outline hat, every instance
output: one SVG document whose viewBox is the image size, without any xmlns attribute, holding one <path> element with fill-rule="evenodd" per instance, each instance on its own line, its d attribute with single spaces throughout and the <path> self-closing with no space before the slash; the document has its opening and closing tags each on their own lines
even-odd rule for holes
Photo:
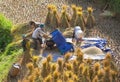
<svg viewBox="0 0 120 82">
<path fill-rule="evenodd" d="M 74 30 L 76 31 L 77 30 L 81 30 L 81 27 L 79 26 L 75 26 Z"/>
<path fill-rule="evenodd" d="M 22 34 L 22 37 L 25 38 L 27 36 L 24 34 Z"/>
<path fill-rule="evenodd" d="M 45 26 L 42 22 L 39 26 L 41 28 L 43 28 Z"/>
</svg>

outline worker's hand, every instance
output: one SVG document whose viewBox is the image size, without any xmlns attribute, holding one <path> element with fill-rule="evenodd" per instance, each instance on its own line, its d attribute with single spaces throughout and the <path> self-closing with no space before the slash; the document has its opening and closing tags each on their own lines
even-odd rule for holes
<svg viewBox="0 0 120 82">
<path fill-rule="evenodd" d="M 48 35 L 49 38 L 52 38 L 52 35 Z"/>
<path fill-rule="evenodd" d="M 47 39 L 47 38 L 51 38 L 53 37 L 49 34 L 48 36 L 48 34 L 44 34 L 43 37 Z"/>
</svg>

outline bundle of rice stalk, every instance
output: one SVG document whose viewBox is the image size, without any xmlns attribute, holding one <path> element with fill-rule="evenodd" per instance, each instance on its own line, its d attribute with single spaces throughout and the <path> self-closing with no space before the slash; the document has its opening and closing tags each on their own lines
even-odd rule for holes
<svg viewBox="0 0 120 82">
<path fill-rule="evenodd" d="M 52 5 L 48 5 L 48 9 L 47 7 L 48 11 L 45 21 L 45 25 L 48 27 L 50 27 L 51 23 L 52 15 Z"/>
<path fill-rule="evenodd" d="M 112 76 L 110 70 L 112 70 L 108 67 L 106 67 L 104 68 L 105 74 L 103 78 L 103 82 L 112 82 Z"/>
<path fill-rule="evenodd" d="M 60 24 L 61 28 L 69 28 L 70 26 L 69 22 L 68 21 L 66 11 L 62 11 L 62 14 L 60 19 L 61 23 Z"/>
<path fill-rule="evenodd" d="M 67 6 L 65 5 L 62 6 L 62 11 L 65 11 L 66 13 L 67 8 Z M 66 14 L 66 19 L 67 17 L 68 22 L 70 22 L 70 18 L 67 12 Z"/>
<path fill-rule="evenodd" d="M 53 11 L 53 14 L 51 22 L 52 22 L 51 27 L 54 28 L 54 29 L 59 27 L 59 23 L 60 23 L 59 19 L 59 15 L 57 14 L 57 10 L 55 8 Z"/>
<path fill-rule="evenodd" d="M 95 76 L 92 81 L 93 82 L 99 82 L 98 79 L 98 78 L 99 77 Z"/>
<path fill-rule="evenodd" d="M 47 77 L 48 73 L 47 68 L 47 64 L 48 64 L 47 60 L 44 60 L 42 63 L 41 75 L 43 79 L 44 78 Z"/>
<path fill-rule="evenodd" d="M 31 50 L 30 46 L 31 44 L 29 40 L 26 44 L 27 49 L 24 53 L 22 63 L 23 65 L 29 62 L 31 62 L 32 56 L 31 52 L 30 54 Z"/>
<path fill-rule="evenodd" d="M 77 12 L 82 12 L 83 14 L 83 10 L 82 7 L 77 7 Z M 85 20 L 84 15 L 82 15 L 82 19 L 85 25 Z"/>
<path fill-rule="evenodd" d="M 92 13 L 93 11 L 94 10 L 90 7 L 87 8 L 88 12 L 88 15 L 86 21 L 86 27 L 91 28 L 93 28 L 95 24 L 95 19 Z"/>
<path fill-rule="evenodd" d="M 73 28 L 66 28 L 64 32 L 63 33 L 62 32 L 63 36 L 68 37 L 72 37 L 73 33 Z"/>
<path fill-rule="evenodd" d="M 73 14 L 70 22 L 70 24 L 73 28 L 75 25 L 74 26 L 75 22 L 75 21 L 77 17 L 77 9 L 76 5 L 72 5 Z"/>
<path fill-rule="evenodd" d="M 78 12 L 77 15 L 77 17 L 74 25 L 76 26 L 80 26 L 83 32 L 84 31 L 86 30 L 82 17 L 82 12 Z"/>
<path fill-rule="evenodd" d="M 63 61 L 60 57 L 57 61 L 58 65 L 58 71 L 61 73 L 63 73 Z"/>
<path fill-rule="evenodd" d="M 53 82 L 57 82 L 57 81 L 59 78 L 60 73 L 57 71 L 56 70 L 53 74 Z"/>
<path fill-rule="evenodd" d="M 50 75 L 48 75 L 44 80 L 43 82 L 52 82 L 52 76 Z"/>
</svg>

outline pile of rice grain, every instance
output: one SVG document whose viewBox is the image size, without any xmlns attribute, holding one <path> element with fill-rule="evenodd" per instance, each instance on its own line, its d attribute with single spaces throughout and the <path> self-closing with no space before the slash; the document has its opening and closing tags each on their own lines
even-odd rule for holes
<svg viewBox="0 0 120 82">
<path fill-rule="evenodd" d="M 83 53 L 89 55 L 104 55 L 103 51 L 100 49 L 94 46 L 92 47 L 90 47 L 83 49 L 82 50 Z"/>
</svg>

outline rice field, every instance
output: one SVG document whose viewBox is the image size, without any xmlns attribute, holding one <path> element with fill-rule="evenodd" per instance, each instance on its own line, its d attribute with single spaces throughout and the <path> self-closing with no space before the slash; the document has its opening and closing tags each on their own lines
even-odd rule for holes
<svg viewBox="0 0 120 82">
<path fill-rule="evenodd" d="M 0 0 L 0 12 L 1 12 L 8 18 L 13 21 L 14 24 L 24 23 L 29 21 L 32 20 L 40 22 L 45 22 L 45 20 L 47 13 L 47 6 L 48 4 L 52 4 L 56 5 L 57 8 L 59 13 L 60 13 L 62 9 L 62 5 L 67 5 L 68 7 L 67 11 L 71 17 L 72 15 L 72 9 L 69 7 L 73 4 L 76 4 L 78 6 L 82 6 L 84 10 L 86 10 L 88 6 L 92 5 L 92 6 L 95 10 L 94 9 L 93 14 L 95 17 L 95 21 L 96 23 L 95 28 L 93 28 L 90 30 L 86 32 L 86 37 L 98 37 L 98 36 L 102 38 L 106 38 L 108 42 L 108 44 L 107 45 L 113 50 L 115 55 L 114 54 L 113 60 L 114 58 L 115 63 L 119 70 L 119 78 L 120 76 L 120 36 L 120 32 L 119 25 L 120 27 L 120 22 L 115 20 L 114 18 L 108 17 L 108 18 L 100 16 L 100 15 L 102 12 L 100 7 L 93 3 L 88 3 L 87 1 L 83 0 L 53 0 L 55 1 L 51 0 Z M 14 80 L 10 82 L 16 82 L 16 79 L 14 79 Z M 19 78 L 23 78 L 23 76 L 22 76 Z"/>
</svg>

